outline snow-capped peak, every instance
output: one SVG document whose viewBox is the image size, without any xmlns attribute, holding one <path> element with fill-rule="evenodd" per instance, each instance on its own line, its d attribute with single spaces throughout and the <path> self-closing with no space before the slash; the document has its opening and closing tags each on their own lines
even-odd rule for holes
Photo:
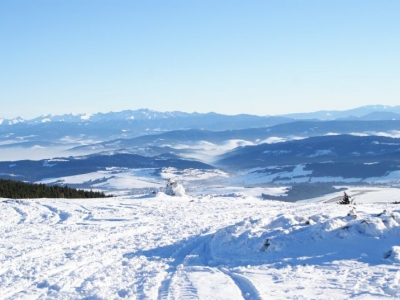
<svg viewBox="0 0 400 300">
<path fill-rule="evenodd" d="M 85 120 L 85 121 L 90 119 L 90 118 L 92 115 L 88 113 L 80 116 L 81 120 Z"/>
</svg>

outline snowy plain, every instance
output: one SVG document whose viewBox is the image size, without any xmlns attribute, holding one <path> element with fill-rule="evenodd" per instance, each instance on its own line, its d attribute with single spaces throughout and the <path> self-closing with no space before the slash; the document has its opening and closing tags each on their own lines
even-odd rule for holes
<svg viewBox="0 0 400 300">
<path fill-rule="evenodd" d="M 20 200 L 2 199 L 0 213 L 0 299 L 243 299 L 383 299 L 400 297 L 400 204 L 390 203 L 400 198 L 399 190 L 382 188 L 364 189 L 362 193 L 349 189 L 349 195 L 358 193 L 356 205 L 339 205 L 334 202 L 322 203 L 339 195 L 334 194 L 307 201 L 292 203 L 263 200 L 246 194 L 168 196 L 164 193 L 122 196 L 102 199 L 42 199 Z M 278 195 L 282 190 L 276 189 Z"/>
</svg>

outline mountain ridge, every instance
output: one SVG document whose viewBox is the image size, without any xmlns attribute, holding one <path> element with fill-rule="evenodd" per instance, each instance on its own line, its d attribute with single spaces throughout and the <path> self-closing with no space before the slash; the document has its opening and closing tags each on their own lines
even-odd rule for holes
<svg viewBox="0 0 400 300">
<path fill-rule="evenodd" d="M 353 117 L 359 118 L 374 112 L 387 112 L 400 114 L 400 106 L 394 106 L 382 105 L 378 105 L 369 105 L 357 107 L 352 109 L 344 110 L 322 110 L 313 112 L 284 114 L 279 116 L 284 116 L 289 118 L 293 118 L 298 120 L 301 119 L 309 119 L 332 120 Z"/>
<path fill-rule="evenodd" d="M 59 115 L 51 114 L 44 115 L 29 119 L 18 117 L 10 119 L 0 118 L 0 126 L 9 125 L 11 126 L 19 123 L 36 124 L 51 122 L 75 122 L 73 123 L 101 122 L 117 120 L 131 121 L 136 120 L 161 120 L 171 118 L 188 118 L 211 117 L 244 118 L 285 118 L 298 120 L 301 119 L 309 119 L 332 120 L 342 118 L 354 117 L 358 118 L 376 112 L 387 112 L 400 114 L 400 106 L 388 106 L 380 105 L 368 105 L 346 110 L 324 110 L 301 113 L 295 113 L 271 115 L 237 114 L 231 115 L 213 112 L 203 113 L 193 112 L 191 113 L 179 111 L 167 111 L 163 112 L 145 108 L 134 110 L 124 110 L 117 112 L 112 111 L 105 113 L 100 112 L 96 113 L 80 113 L 76 114 L 72 113 Z"/>
</svg>

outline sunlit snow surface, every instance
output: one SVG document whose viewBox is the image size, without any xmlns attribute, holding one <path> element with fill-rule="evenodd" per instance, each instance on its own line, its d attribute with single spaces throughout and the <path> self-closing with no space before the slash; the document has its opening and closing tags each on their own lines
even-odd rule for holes
<svg viewBox="0 0 400 300">
<path fill-rule="evenodd" d="M 317 202 L 288 203 L 271 201 L 262 201 L 251 196 L 242 195 L 170 197 L 164 194 L 128 196 L 102 199 L 80 200 L 51 199 L 13 200 L 2 199 L 0 209 L 0 299 L 278 299 L 379 299 L 400 298 L 400 204 L 375 203 L 374 199 L 395 198 L 399 196 L 397 190 L 377 189 L 359 193 L 355 207 L 322 202 L 336 195 L 327 195 L 325 199 L 313 199 Z"/>
</svg>

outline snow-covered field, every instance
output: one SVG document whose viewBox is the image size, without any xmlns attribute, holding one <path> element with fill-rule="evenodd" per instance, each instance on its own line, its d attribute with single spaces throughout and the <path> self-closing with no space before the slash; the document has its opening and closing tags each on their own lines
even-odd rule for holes
<svg viewBox="0 0 400 300">
<path fill-rule="evenodd" d="M 0 203 L 0 299 L 11 299 L 229 299 L 375 299 L 400 298 L 400 204 L 391 204 L 395 190 L 375 189 L 358 193 L 356 206 L 349 206 L 321 202 L 331 199 L 332 195 L 311 202 L 291 203 L 266 201 L 250 196 L 232 194 L 224 196 L 195 196 L 173 197 L 164 194 L 128 196 L 102 199 L 78 200 L 55 199 L 5 200 Z M 375 203 L 375 199 L 389 198 L 387 203 Z"/>
</svg>

